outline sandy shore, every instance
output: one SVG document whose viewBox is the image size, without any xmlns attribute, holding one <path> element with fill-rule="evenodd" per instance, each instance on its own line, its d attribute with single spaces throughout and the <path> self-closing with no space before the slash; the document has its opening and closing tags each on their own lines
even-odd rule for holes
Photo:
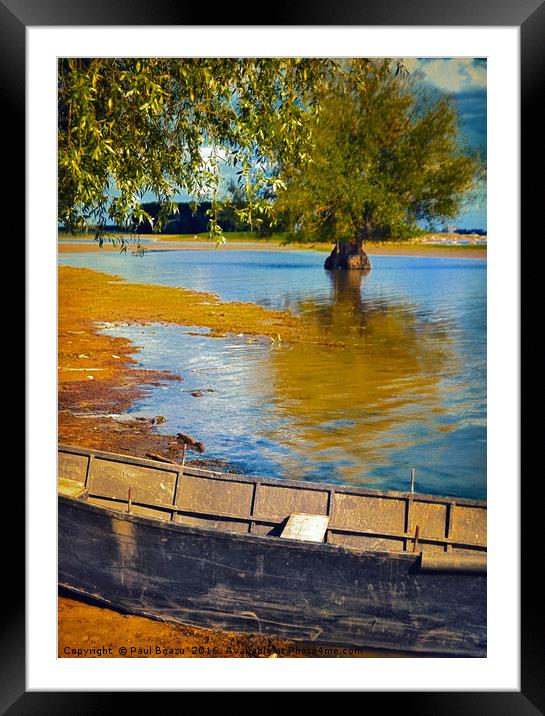
<svg viewBox="0 0 545 716">
<path fill-rule="evenodd" d="M 487 247 L 467 245 L 454 245 L 416 244 L 399 242 L 401 243 L 371 243 L 365 247 L 367 252 L 371 257 L 384 255 L 452 258 L 483 259 L 487 256 Z M 216 249 L 222 251 L 250 250 L 263 251 L 316 250 L 326 254 L 330 249 L 329 245 L 291 244 L 283 244 L 278 241 L 240 241 L 232 240 Z M 215 243 L 201 239 L 185 240 L 175 240 L 159 239 L 152 242 L 142 244 L 146 251 L 173 251 L 215 249 Z M 84 243 L 83 241 L 63 239 L 58 245 L 58 253 L 86 253 L 102 251 L 111 252 L 119 252 L 119 246 L 107 242 L 101 247 L 96 243 Z M 130 242 L 128 250 L 135 251 L 136 243 Z"/>
<path fill-rule="evenodd" d="M 148 323 L 157 321 L 206 326 L 216 335 L 229 331 L 267 338 L 280 332 L 289 340 L 316 340 L 316 336 L 306 334 L 292 314 L 263 308 L 252 304 L 225 303 L 211 295 L 166 287 L 131 284 L 111 275 L 89 270 L 60 266 L 59 271 L 59 326 L 58 353 L 59 417 L 58 422 L 59 442 L 144 457 L 147 451 L 180 460 L 180 446 L 172 435 L 156 434 L 150 420 L 118 420 L 115 415 L 125 411 L 148 387 L 172 380 L 183 380 L 183 376 L 161 371 L 142 370 L 132 356 L 138 350 L 130 340 L 101 335 L 97 327 L 102 322 Z M 225 657 L 240 658 L 276 655 L 282 657 L 383 657 L 404 655 L 368 650 L 357 652 L 339 649 L 339 653 L 316 651 L 319 645 L 298 644 L 256 635 L 227 634 L 188 626 L 173 625 L 115 611 L 96 604 L 74 599 L 71 594 L 59 594 L 58 609 L 58 656 L 69 658 L 108 657 Z M 194 458 L 188 464 L 206 465 L 228 470 L 230 466 Z"/>
<path fill-rule="evenodd" d="M 65 658 L 270 658 L 406 658 L 407 654 L 300 642 L 290 642 L 257 634 L 247 635 L 209 630 L 183 625 L 156 621 L 133 615 L 124 614 L 101 606 L 76 600 L 67 592 L 59 595 L 59 628 L 58 657 Z"/>
</svg>

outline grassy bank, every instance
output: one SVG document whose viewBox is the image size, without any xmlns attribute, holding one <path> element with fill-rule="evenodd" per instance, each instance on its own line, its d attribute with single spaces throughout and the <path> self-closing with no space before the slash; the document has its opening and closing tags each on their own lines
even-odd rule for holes
<svg viewBox="0 0 545 716">
<path fill-rule="evenodd" d="M 209 327 L 214 335 L 223 335 L 227 332 L 276 337 L 279 332 L 284 340 L 292 340 L 300 337 L 301 328 L 300 319 L 289 312 L 268 309 L 256 304 L 240 302 L 223 302 L 213 294 L 172 287 L 129 283 L 116 276 L 87 269 L 61 266 L 59 270 L 59 301 L 63 317 L 68 320 L 76 315 L 85 317 L 88 322 L 105 321 L 120 321 L 146 324 L 154 322 L 175 323 L 181 325 Z"/>
<path fill-rule="evenodd" d="M 98 324 L 107 322 L 147 324 L 160 322 L 208 328 L 212 338 L 230 333 L 247 335 L 247 340 L 328 342 L 322 336 L 302 326 L 300 319 L 289 312 L 272 310 L 250 303 L 223 302 L 211 294 L 169 287 L 128 283 L 118 277 L 86 269 L 60 266 L 59 272 L 58 378 L 59 382 L 59 439 L 65 442 L 114 451 L 121 446 L 126 453 L 142 455 L 150 449 L 149 440 L 172 457 L 178 457 L 179 445 L 164 436 L 154 435 L 142 421 L 128 426 L 107 416 L 113 413 L 123 413 L 150 386 L 165 380 L 177 380 L 184 378 L 166 372 L 145 370 L 136 366 L 132 355 L 138 350 L 131 342 L 123 338 L 104 335 L 98 331 Z M 89 430 L 93 412 L 102 415 Z"/>
</svg>

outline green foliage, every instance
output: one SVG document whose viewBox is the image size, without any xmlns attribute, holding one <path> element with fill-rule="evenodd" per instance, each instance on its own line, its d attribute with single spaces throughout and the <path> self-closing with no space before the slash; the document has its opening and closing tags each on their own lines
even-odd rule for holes
<svg viewBox="0 0 545 716">
<path fill-rule="evenodd" d="M 367 239 L 404 239 L 418 234 L 421 222 L 456 216 L 473 185 L 477 163 L 475 158 L 465 155 L 459 149 L 456 111 L 448 97 L 433 98 L 420 89 L 407 74 L 387 60 L 375 60 L 367 64 L 360 85 L 348 84 L 338 76 L 325 83 L 320 99 L 321 113 L 313 119 L 314 148 L 310 163 L 304 167 L 295 161 L 282 165 L 282 173 L 288 189 L 279 197 L 278 208 L 288 215 L 292 239 L 300 241 L 363 241 Z"/>
<path fill-rule="evenodd" d="M 218 168 L 222 161 L 235 167 L 246 201 L 236 206 L 240 221 L 254 228 L 272 217 L 274 209 L 270 198 L 284 185 L 272 169 L 275 162 L 304 165 L 312 148 L 311 124 L 319 109 L 316 99 L 322 83 L 340 70 L 356 82 L 368 61 L 355 59 L 347 69 L 332 59 L 229 59 L 209 58 L 187 59 L 60 59 L 58 67 L 58 142 L 59 222 L 66 231 L 81 231 L 92 226 L 100 235 L 107 223 L 133 230 L 153 219 L 142 205 L 144 195 L 152 195 L 163 207 L 154 221 L 154 230 L 160 230 L 175 209 L 175 198 L 182 192 L 212 201 L 209 217 L 211 235 L 222 240 L 219 212 L 228 199 L 222 196 Z"/>
</svg>

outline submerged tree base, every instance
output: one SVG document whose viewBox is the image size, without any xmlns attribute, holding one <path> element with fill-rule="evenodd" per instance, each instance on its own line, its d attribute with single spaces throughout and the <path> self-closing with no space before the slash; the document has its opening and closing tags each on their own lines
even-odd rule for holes
<svg viewBox="0 0 545 716">
<path fill-rule="evenodd" d="M 360 242 L 338 242 L 335 246 L 325 262 L 323 267 L 327 270 L 342 269 L 350 269 L 364 271 L 369 271 L 371 268 L 371 263 Z"/>
</svg>

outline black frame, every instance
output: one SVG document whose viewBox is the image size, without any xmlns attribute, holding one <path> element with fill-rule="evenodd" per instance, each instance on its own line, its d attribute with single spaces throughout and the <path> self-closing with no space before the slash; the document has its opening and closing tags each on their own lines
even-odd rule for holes
<svg viewBox="0 0 545 716">
<path fill-rule="evenodd" d="M 312 2 L 276 0 L 260 18 L 256 18 L 255 7 L 245 3 L 236 4 L 236 18 L 249 18 L 247 22 L 233 22 L 233 5 L 214 8 L 215 25 L 257 25 L 520 26 L 521 48 L 521 84 L 522 230 L 530 228 L 530 210 L 542 205 L 542 182 L 533 180 L 530 170 L 544 144 L 542 128 L 545 124 L 539 80 L 545 69 L 545 0 L 407 0 L 362 0 L 357 4 L 349 0 L 316 0 Z M 0 83 L 4 100 L 1 115 L 6 125 L 3 137 L 9 137 L 9 143 L 25 147 L 25 30 L 27 26 L 114 25 L 206 25 L 211 10 L 201 5 L 165 0 L 70 0 L 0 0 Z M 542 563 L 537 554 L 539 521 L 530 519 L 533 486 L 528 481 L 521 488 L 522 507 L 521 688 L 521 692 L 456 692 L 380 693 L 375 706 L 401 709 L 404 714 L 483 715 L 489 713 L 500 716 L 545 714 L 545 644 L 540 639 L 539 627 L 542 623 L 541 589 L 533 582 L 533 569 Z M 25 692 L 25 640 L 24 537 L 19 527 L 19 552 L 14 549 L 13 540 L 3 552 L 3 566 L 5 606 L 2 615 L 2 645 L 0 676 L 0 713 L 25 714 L 91 712 L 125 706 L 128 693 L 121 696 L 97 692 Z M 3 196 L 12 195 L 17 186 L 18 216 L 23 216 L 24 163 L 18 159 L 9 169 L 9 181 Z M 10 513 L 22 518 L 15 524 L 24 525 L 23 480 L 18 486 L 19 501 L 10 496 Z M 364 695 L 367 709 L 375 692 Z M 136 694 L 142 706 L 143 694 Z"/>
</svg>

